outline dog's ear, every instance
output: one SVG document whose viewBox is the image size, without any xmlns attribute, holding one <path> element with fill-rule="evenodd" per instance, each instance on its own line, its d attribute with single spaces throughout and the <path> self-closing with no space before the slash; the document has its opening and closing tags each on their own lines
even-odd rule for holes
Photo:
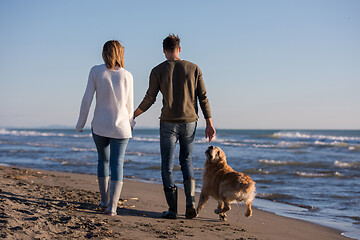
<svg viewBox="0 0 360 240">
<path fill-rule="evenodd" d="M 218 149 L 218 153 L 216 154 L 220 157 L 218 158 L 222 160 L 224 159 L 225 161 L 226 157 L 226 156 L 224 152 L 219 148 Z"/>
</svg>

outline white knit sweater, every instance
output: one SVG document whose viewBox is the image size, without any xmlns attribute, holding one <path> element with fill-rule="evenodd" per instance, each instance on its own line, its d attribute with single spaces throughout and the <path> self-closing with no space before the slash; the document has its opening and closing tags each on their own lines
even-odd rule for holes
<svg viewBox="0 0 360 240">
<path fill-rule="evenodd" d="M 90 72 L 85 93 L 82 100 L 79 117 L 76 127 L 76 131 L 81 131 L 85 125 L 94 94 L 96 91 L 96 104 L 93 119 L 91 125 L 94 133 L 101 136 L 120 139 L 133 137 L 132 136 L 131 126 L 133 122 L 133 77 L 131 73 L 122 68 L 114 70 L 109 70 L 104 63 L 93 67 Z"/>
</svg>

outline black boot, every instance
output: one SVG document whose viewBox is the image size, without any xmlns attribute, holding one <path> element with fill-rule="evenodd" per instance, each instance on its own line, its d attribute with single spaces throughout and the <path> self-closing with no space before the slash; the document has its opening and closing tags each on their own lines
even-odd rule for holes
<svg viewBox="0 0 360 240">
<path fill-rule="evenodd" d="M 168 204 L 169 208 L 169 210 L 168 211 L 164 211 L 162 215 L 163 218 L 172 219 L 176 219 L 178 218 L 177 211 L 177 196 L 178 198 L 177 191 L 177 187 L 175 186 L 174 188 L 168 189 L 164 189 L 166 200 Z"/>
<path fill-rule="evenodd" d="M 186 211 L 185 216 L 187 219 L 191 219 L 196 217 L 197 213 L 196 214 L 195 201 L 195 180 L 194 178 L 190 178 L 184 181 L 184 188 L 186 199 Z"/>
</svg>

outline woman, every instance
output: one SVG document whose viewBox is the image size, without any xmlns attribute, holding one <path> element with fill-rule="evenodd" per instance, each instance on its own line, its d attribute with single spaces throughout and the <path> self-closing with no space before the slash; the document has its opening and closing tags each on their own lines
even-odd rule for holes
<svg viewBox="0 0 360 240">
<path fill-rule="evenodd" d="M 94 66 L 90 72 L 85 93 L 83 97 L 78 121 L 75 129 L 81 133 L 86 122 L 93 97 L 96 91 L 96 103 L 93 120 L 91 124 L 93 139 L 97 148 L 98 158 L 98 167 L 97 169 L 99 188 L 101 196 L 100 207 L 103 211 L 107 210 L 108 215 L 116 215 L 117 207 L 123 184 L 123 168 L 125 151 L 129 140 L 132 136 L 132 129 L 134 124 L 133 117 L 133 77 L 131 73 L 124 69 L 124 47 L 117 41 L 113 40 L 105 43 L 103 49 L 102 56 L 105 64 Z M 111 173 L 111 181 L 109 187 L 109 164 Z"/>
</svg>

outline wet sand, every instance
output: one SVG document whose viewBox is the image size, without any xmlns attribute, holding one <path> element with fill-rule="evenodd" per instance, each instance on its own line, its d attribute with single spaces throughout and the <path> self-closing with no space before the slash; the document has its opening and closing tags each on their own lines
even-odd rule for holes
<svg viewBox="0 0 360 240">
<path fill-rule="evenodd" d="M 167 207 L 161 185 L 132 180 L 125 180 L 117 216 L 111 217 L 99 211 L 97 207 L 100 199 L 96 177 L 92 175 L 57 172 L 0 166 L 0 238 L 7 239 L 140 239 L 249 239 L 268 239 L 272 240 L 307 239 L 350 239 L 340 235 L 339 231 L 303 221 L 280 216 L 254 208 L 252 218 L 245 218 L 245 206 L 233 205 L 232 209 L 228 214 L 228 222 L 220 221 L 213 211 L 218 205 L 212 198 L 197 218 L 190 220 L 184 218 L 185 206 L 185 199 L 183 191 L 179 190 L 179 219 L 173 220 L 162 219 L 161 214 Z"/>
</svg>

